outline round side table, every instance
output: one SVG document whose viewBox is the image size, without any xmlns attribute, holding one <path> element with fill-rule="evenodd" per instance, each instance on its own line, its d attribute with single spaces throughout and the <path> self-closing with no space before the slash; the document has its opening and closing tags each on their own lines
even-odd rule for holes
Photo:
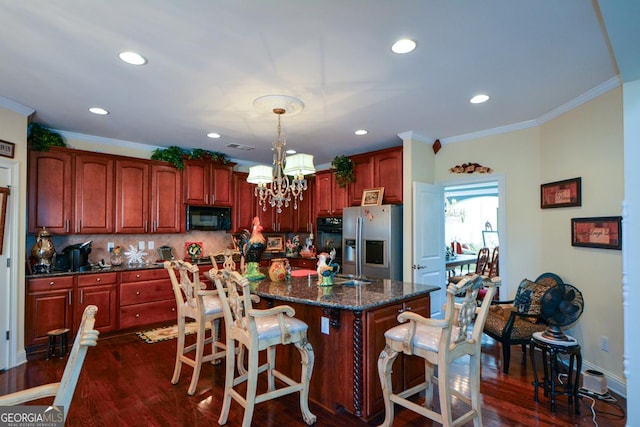
<svg viewBox="0 0 640 427">
<path fill-rule="evenodd" d="M 550 397 L 551 401 L 551 410 L 555 412 L 556 400 L 556 396 L 561 395 L 568 396 L 569 404 L 573 404 L 575 409 L 575 414 L 580 414 L 579 401 L 579 382 L 582 365 L 581 346 L 575 342 L 566 342 L 550 340 L 543 337 L 541 332 L 535 332 L 531 340 L 530 351 L 530 357 L 533 368 L 534 378 L 534 401 L 538 403 L 538 387 L 542 387 L 545 397 Z M 559 381 L 558 376 L 561 372 L 558 368 L 559 364 L 558 356 L 563 354 L 569 356 L 569 363 L 566 382 Z M 540 382 L 537 368 L 535 360 L 535 351 L 536 347 L 542 351 L 542 359 L 543 377 Z"/>
</svg>

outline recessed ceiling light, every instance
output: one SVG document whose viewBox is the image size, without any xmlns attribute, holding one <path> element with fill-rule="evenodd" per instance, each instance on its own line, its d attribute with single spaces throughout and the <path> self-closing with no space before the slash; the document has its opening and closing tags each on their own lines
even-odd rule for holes
<svg viewBox="0 0 640 427">
<path fill-rule="evenodd" d="M 296 150 L 292 149 L 288 149 L 287 151 L 286 149 L 286 154 L 293 155 L 291 154 L 296 154 L 297 152 Z"/>
<path fill-rule="evenodd" d="M 109 114 L 109 111 L 99 107 L 91 107 L 93 108 L 89 108 L 89 111 L 94 114 L 101 115 L 105 115 Z"/>
<path fill-rule="evenodd" d="M 489 100 L 491 98 L 487 95 L 483 94 L 479 94 L 471 98 L 469 102 L 475 104 L 483 103 Z"/>
<path fill-rule="evenodd" d="M 121 60 L 127 63 L 134 65 L 143 65 L 147 63 L 147 60 L 141 55 L 135 52 L 129 51 L 124 51 L 126 52 L 122 52 L 118 55 Z"/>
<path fill-rule="evenodd" d="M 207 134 L 207 137 L 214 139 L 217 139 L 221 137 L 221 135 L 217 133 L 213 132 L 211 132 Z"/>
<path fill-rule="evenodd" d="M 357 135 L 364 135 L 368 134 L 368 131 L 364 129 L 360 129 L 353 132 Z"/>
<path fill-rule="evenodd" d="M 408 39 L 400 39 L 393 44 L 391 48 L 394 53 L 401 54 L 405 54 L 413 51 L 416 47 L 416 42 L 412 40 Z"/>
</svg>

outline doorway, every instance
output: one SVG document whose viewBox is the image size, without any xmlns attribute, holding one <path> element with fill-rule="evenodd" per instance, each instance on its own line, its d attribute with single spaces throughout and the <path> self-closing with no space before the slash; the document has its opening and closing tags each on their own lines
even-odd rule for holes
<svg viewBox="0 0 640 427">
<path fill-rule="evenodd" d="M 503 280 L 503 289 L 497 289 L 502 295 L 506 295 L 508 291 L 506 287 L 506 265 L 507 261 L 506 242 L 506 226 L 504 205 L 504 176 L 493 176 L 471 177 L 455 181 L 443 182 L 445 202 L 445 243 L 448 251 L 455 255 L 475 255 L 483 247 L 489 248 L 491 255 L 495 246 L 500 246 L 500 259 L 499 274 Z M 470 268 L 473 272 L 473 264 Z"/>
</svg>

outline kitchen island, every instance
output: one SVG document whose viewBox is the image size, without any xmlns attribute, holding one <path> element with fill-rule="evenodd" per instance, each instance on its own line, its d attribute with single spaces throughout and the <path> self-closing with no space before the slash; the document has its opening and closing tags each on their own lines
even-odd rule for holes
<svg viewBox="0 0 640 427">
<path fill-rule="evenodd" d="M 252 292 L 262 298 L 255 308 L 268 308 L 278 305 L 289 305 L 296 310 L 295 317 L 309 324 L 308 340 L 313 347 L 315 359 L 309 397 L 316 403 L 331 411 L 346 410 L 366 420 L 380 413 L 384 408 L 380 383 L 377 371 L 377 359 L 385 344 L 384 332 L 397 324 L 397 315 L 403 311 L 410 310 L 427 317 L 429 313 L 430 301 L 429 294 L 440 287 L 389 280 L 374 280 L 366 284 L 354 285 L 336 284 L 330 287 L 317 287 L 317 276 L 290 279 L 284 282 L 273 282 L 268 279 L 251 283 Z M 419 383 L 424 378 L 424 366 L 421 360 L 400 355 L 394 366 L 394 388 L 409 386 Z M 296 348 L 278 348 L 279 355 L 277 361 L 278 368 L 296 378 L 300 376 L 300 357 Z"/>
</svg>

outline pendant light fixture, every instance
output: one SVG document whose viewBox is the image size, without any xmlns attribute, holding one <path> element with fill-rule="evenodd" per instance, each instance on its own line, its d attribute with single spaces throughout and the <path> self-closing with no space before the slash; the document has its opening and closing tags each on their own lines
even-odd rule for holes
<svg viewBox="0 0 640 427">
<path fill-rule="evenodd" d="M 313 155 L 305 154 L 295 154 L 287 157 L 285 152 L 286 140 L 282 134 L 281 117 L 285 114 L 296 114 L 302 111 L 304 104 L 299 99 L 282 95 L 267 95 L 254 100 L 254 107 L 259 111 L 270 111 L 277 115 L 278 119 L 277 130 L 277 136 L 272 145 L 273 157 L 273 167 L 264 165 L 258 165 L 250 168 L 247 182 L 257 185 L 255 189 L 255 195 L 259 200 L 259 204 L 265 212 L 267 204 L 276 208 L 278 213 L 282 213 L 282 207 L 288 207 L 293 199 L 293 208 L 297 210 L 297 200 L 303 201 L 303 192 L 307 190 L 307 182 L 305 176 L 316 172 L 313 162 Z"/>
</svg>

